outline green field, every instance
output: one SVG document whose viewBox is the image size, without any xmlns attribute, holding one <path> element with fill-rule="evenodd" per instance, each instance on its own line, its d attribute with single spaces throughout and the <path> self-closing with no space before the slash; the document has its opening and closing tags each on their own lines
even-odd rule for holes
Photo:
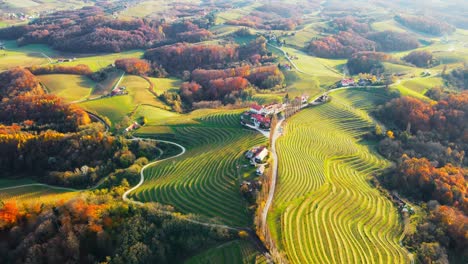
<svg viewBox="0 0 468 264">
<path fill-rule="evenodd" d="M 368 182 L 372 174 L 385 167 L 389 164 L 366 146 L 359 143 L 360 137 L 374 127 L 372 120 L 364 109 L 372 108 L 375 101 L 385 100 L 385 96 L 379 93 L 372 99 L 374 92 L 365 91 L 362 97 L 357 90 L 333 93 L 331 102 L 326 104 L 303 110 L 287 121 L 284 134 L 277 142 L 279 161 L 279 179 L 273 211 L 268 220 L 274 235 L 291 263 L 403 263 L 409 261 L 403 248 L 399 246 L 398 240 L 402 231 L 397 210 L 392 203 Z"/>
<path fill-rule="evenodd" d="M 178 91 L 180 86 L 182 82 L 180 79 L 174 78 L 149 78 L 154 85 L 154 90 L 158 95 L 166 91 L 174 92 Z"/>
<path fill-rule="evenodd" d="M 283 50 L 288 53 L 292 56 L 296 56 L 299 58 L 293 61 L 297 66 L 301 70 L 308 74 L 315 76 L 330 76 L 334 77 L 341 78 L 342 75 L 337 69 L 338 66 L 346 63 L 346 60 L 337 60 L 325 59 L 311 56 L 299 50 L 288 47 L 284 47 Z"/>
<path fill-rule="evenodd" d="M 135 114 L 135 118 L 145 117 L 150 124 L 165 124 L 166 120 L 172 118 L 178 117 L 179 116 L 177 113 L 162 109 L 154 106 L 148 105 L 142 105 L 140 106 L 139 106 Z"/>
<path fill-rule="evenodd" d="M 401 85 L 411 90 L 424 95 L 427 90 L 436 86 L 443 86 L 443 82 L 442 78 L 438 77 L 417 77 L 419 78 L 415 78 L 402 82 Z"/>
<path fill-rule="evenodd" d="M 235 226 L 247 226 L 251 224 L 251 217 L 247 209 L 247 204 L 241 196 L 239 190 L 239 184 L 242 178 L 236 171 L 236 165 L 244 161 L 243 153 L 249 148 L 266 142 L 266 138 L 253 131 L 243 129 L 239 124 L 239 110 L 220 113 L 216 111 L 202 111 L 194 114 L 192 124 L 180 124 L 171 126 L 173 134 L 169 135 L 163 131 L 160 135 L 154 133 L 160 130 L 149 127 L 138 131 L 139 136 L 153 136 L 157 138 L 169 139 L 184 145 L 188 151 L 180 157 L 159 163 L 145 170 L 145 183 L 130 196 L 137 200 L 147 202 L 154 201 L 164 204 L 172 205 L 176 210 L 185 213 L 194 213 L 204 218 L 208 218 L 215 221 Z M 180 120 L 185 120 L 181 116 Z"/>
<path fill-rule="evenodd" d="M 229 264 L 250 263 L 254 264 L 258 256 L 258 252 L 253 248 L 251 244 L 245 241 L 232 241 L 214 248 L 209 249 L 191 258 L 184 263 L 187 264 L 211 264 L 224 263 Z"/>
<path fill-rule="evenodd" d="M 115 124 L 123 120 L 124 117 L 134 112 L 140 112 L 139 116 L 148 116 L 148 118 L 158 118 L 157 115 L 150 114 L 150 107 L 169 108 L 149 91 L 150 84 L 142 77 L 130 75 L 125 75 L 119 85 L 126 87 L 127 95 L 121 95 L 88 101 L 80 103 L 84 108 L 107 117 Z M 168 112 L 163 110 L 154 110 L 159 112 L 157 113 Z M 144 106 L 142 110 L 138 109 Z M 116 78 L 112 80 L 115 82 Z M 165 114 L 167 118 L 167 113 Z"/>
<path fill-rule="evenodd" d="M 96 71 L 106 67 L 113 64 L 117 59 L 128 58 L 142 58 L 144 51 L 142 50 L 133 50 L 129 51 L 125 51 L 120 53 L 111 53 L 92 55 L 81 56 L 70 54 L 63 57 L 77 57 L 77 61 L 69 62 L 60 63 L 60 65 L 71 66 L 81 64 L 85 64 L 89 66 L 91 70 Z"/>
<path fill-rule="evenodd" d="M 6 50 L 0 50 L 0 71 L 4 71 L 18 66 L 25 67 L 36 65 L 41 65 L 48 64 L 49 60 L 41 53 L 43 53 L 50 56 L 52 52 L 44 45 L 29 45 L 21 48 L 17 48 L 15 42 L 9 41 L 5 42 Z"/>
<path fill-rule="evenodd" d="M 56 202 L 62 200 L 67 200 L 79 194 L 76 192 L 72 192 L 52 189 L 47 187 L 41 186 L 28 186 L 30 187 L 25 187 L 3 190 L 0 191 L 0 201 L 5 202 L 11 201 L 15 201 L 19 204 L 26 204 L 35 203 L 39 204 L 44 203 L 51 203 Z M 17 182 L 15 180 L 14 186 L 25 184 L 21 181 Z"/>
<path fill-rule="evenodd" d="M 38 76 L 39 79 L 49 92 L 63 98 L 67 102 L 71 102 L 79 100 L 84 99 L 90 96 L 96 83 L 84 76 L 67 74 L 51 74 L 47 75 L 42 75 Z"/>
<path fill-rule="evenodd" d="M 79 104 L 84 108 L 91 111 L 95 112 L 110 119 L 113 125 L 114 124 L 118 123 L 136 107 L 132 103 L 130 96 L 114 96 L 116 97 L 105 98 L 97 100 L 87 101 Z"/>
</svg>

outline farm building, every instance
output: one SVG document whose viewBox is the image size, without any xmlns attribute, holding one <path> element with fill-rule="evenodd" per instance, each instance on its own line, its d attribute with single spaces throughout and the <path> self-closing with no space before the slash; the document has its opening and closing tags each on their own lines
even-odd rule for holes
<svg viewBox="0 0 468 264">
<path fill-rule="evenodd" d="M 265 113 L 264 111 L 264 107 L 257 104 L 252 104 L 250 108 L 250 112 L 254 114 L 258 114 L 261 115 Z"/>
<path fill-rule="evenodd" d="M 354 79 L 350 78 L 346 79 L 341 80 L 341 86 L 343 87 L 354 86 L 355 84 L 355 83 Z"/>
<path fill-rule="evenodd" d="M 258 167 L 256 171 L 256 174 L 259 176 L 263 175 L 264 171 L 265 171 L 265 167 L 266 166 L 262 165 Z"/>
<path fill-rule="evenodd" d="M 270 127 L 271 119 L 262 115 L 258 114 L 253 114 L 249 112 L 244 112 L 241 116 L 241 125 L 248 125 L 258 127 L 256 128 L 269 129 Z"/>
<path fill-rule="evenodd" d="M 122 86 L 121 87 L 117 87 L 111 91 L 112 92 L 108 95 L 110 96 L 123 95 L 128 94 L 128 92 L 126 92 L 126 87 Z"/>
<path fill-rule="evenodd" d="M 129 132 L 139 128 L 141 126 L 136 122 L 134 122 L 134 123 L 130 125 L 130 126 L 125 129 L 125 132 Z"/>
<path fill-rule="evenodd" d="M 266 147 L 261 147 L 257 152 L 254 158 L 256 162 L 261 162 L 265 159 L 268 154 L 268 151 Z"/>
</svg>

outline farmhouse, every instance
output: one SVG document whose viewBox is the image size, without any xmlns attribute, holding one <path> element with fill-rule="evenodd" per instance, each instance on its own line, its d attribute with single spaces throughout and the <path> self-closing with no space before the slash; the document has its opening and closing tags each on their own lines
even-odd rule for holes
<svg viewBox="0 0 468 264">
<path fill-rule="evenodd" d="M 259 176 L 263 175 L 263 174 L 265 170 L 265 166 L 263 165 L 261 165 L 257 168 L 256 173 L 258 176 Z"/>
<path fill-rule="evenodd" d="M 252 104 L 250 108 L 250 112 L 254 114 L 264 114 L 264 107 L 257 104 Z"/>
<path fill-rule="evenodd" d="M 266 147 L 261 147 L 258 151 L 256 155 L 255 156 L 255 162 L 261 162 L 265 159 L 268 154 L 268 151 Z"/>
<path fill-rule="evenodd" d="M 241 116 L 241 125 L 244 125 L 252 127 L 253 126 L 257 128 L 266 129 L 266 130 L 270 129 L 271 123 L 271 116 L 279 113 L 285 110 L 286 104 L 278 104 L 272 103 L 274 104 L 265 105 L 263 106 L 256 104 L 251 105 L 250 110 L 245 112 Z"/>
<path fill-rule="evenodd" d="M 252 159 L 253 158 L 264 148 L 266 147 L 262 146 L 256 146 L 249 150 L 245 153 L 245 157 L 248 159 Z"/>
<path fill-rule="evenodd" d="M 139 128 L 141 126 L 136 122 L 134 122 L 134 123 L 130 125 L 130 126 L 125 129 L 125 132 L 129 132 Z"/>
<path fill-rule="evenodd" d="M 355 84 L 355 83 L 354 79 L 350 78 L 346 79 L 341 80 L 341 86 L 343 87 L 354 86 Z"/>
<path fill-rule="evenodd" d="M 113 89 L 109 95 L 109 96 L 124 95 L 129 93 L 126 91 L 126 87 L 124 86 L 120 86 L 122 87 L 117 87 Z"/>
<path fill-rule="evenodd" d="M 251 160 L 251 164 L 254 165 L 257 163 L 261 162 L 265 159 L 268 154 L 268 149 L 264 146 L 257 146 L 249 150 L 245 153 L 245 156 L 246 158 Z"/>
<path fill-rule="evenodd" d="M 286 105 L 277 103 L 279 104 L 271 103 L 273 104 L 266 105 L 264 106 L 264 110 L 263 110 L 266 115 L 270 115 L 277 114 L 285 110 Z"/>
</svg>

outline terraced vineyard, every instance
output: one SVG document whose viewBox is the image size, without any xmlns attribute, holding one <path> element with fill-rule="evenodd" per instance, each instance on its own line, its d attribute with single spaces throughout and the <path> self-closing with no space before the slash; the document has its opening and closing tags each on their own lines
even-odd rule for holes
<svg viewBox="0 0 468 264">
<path fill-rule="evenodd" d="M 336 91 L 330 103 L 303 110 L 288 120 L 283 137 L 279 138 L 277 144 L 279 159 L 279 180 L 273 211 L 268 221 L 274 235 L 291 263 L 406 263 L 408 259 L 404 249 L 399 246 L 399 238 L 402 231 L 397 210 L 390 201 L 368 182 L 372 174 L 388 165 L 386 161 L 370 151 L 368 147 L 358 143 L 360 137 L 375 126 L 365 109 L 369 109 L 377 101 L 386 99 L 376 91 Z"/>
<path fill-rule="evenodd" d="M 242 153 L 249 148 L 266 142 L 266 138 L 253 131 L 242 129 L 239 123 L 239 111 L 226 111 L 225 113 L 215 112 L 202 115 L 196 114 L 195 122 L 187 125 L 170 125 L 174 135 L 169 139 L 181 144 L 187 148 L 187 152 L 180 157 L 159 163 L 145 171 L 145 183 L 130 196 L 137 200 L 147 202 L 153 201 L 174 206 L 176 210 L 185 213 L 195 213 L 207 218 L 218 220 L 218 222 L 235 226 L 247 226 L 252 222 L 247 210 L 247 206 L 240 194 L 239 189 L 240 177 L 237 172 L 236 165 L 244 158 Z M 152 136 L 161 138 L 153 133 L 144 136 Z M 164 133 L 163 138 L 168 140 L 168 134 Z"/>
<path fill-rule="evenodd" d="M 220 246 L 205 251 L 198 255 L 191 258 L 184 263 L 189 264 L 226 263 L 238 264 L 239 263 L 262 263 L 261 260 L 262 256 L 255 250 L 251 244 L 245 241 L 232 241 Z"/>
</svg>

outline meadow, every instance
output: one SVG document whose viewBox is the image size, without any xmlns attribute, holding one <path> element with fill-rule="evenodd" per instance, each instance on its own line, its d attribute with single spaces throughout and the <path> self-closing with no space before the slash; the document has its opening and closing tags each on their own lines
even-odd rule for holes
<svg viewBox="0 0 468 264">
<path fill-rule="evenodd" d="M 38 44 L 23 46 L 25 47 L 18 47 L 15 41 L 0 41 L 0 42 L 4 43 L 5 50 L 0 50 L 0 71 L 4 71 L 18 66 L 25 67 L 36 65 L 42 65 L 47 64 L 50 62 L 47 56 L 53 56 L 57 53 L 55 52 L 45 45 Z"/>
<path fill-rule="evenodd" d="M 76 192 L 72 192 L 64 190 L 53 189 L 45 186 L 28 186 L 26 187 L 22 187 L 3 190 L 0 190 L 0 201 L 5 202 L 14 201 L 20 204 L 44 204 L 53 203 L 62 200 L 67 200 L 74 197 L 80 193 Z M 15 180 L 11 182 L 11 186 L 15 186 L 24 184 L 28 184 L 31 182 L 27 180 Z M 10 187 L 10 186 L 3 186 L 1 182 L 0 183 L 1 188 Z"/>
<path fill-rule="evenodd" d="M 326 104 L 305 109 L 288 120 L 284 130 L 284 134 L 277 142 L 279 161 L 279 181 L 273 209 L 268 220 L 274 235 L 290 261 L 294 263 L 401 263 L 409 262 L 405 251 L 399 244 L 399 238 L 402 232 L 397 209 L 382 193 L 371 185 L 369 181 L 373 174 L 390 165 L 368 146 L 360 143 L 361 135 L 373 130 L 375 125 L 372 119 L 367 113 L 366 109 L 372 108 L 375 103 L 387 100 L 382 93 L 365 91 L 359 96 L 360 90 L 333 93 L 331 102 Z"/>
<path fill-rule="evenodd" d="M 136 117 L 140 117 L 144 116 L 152 120 L 157 119 L 163 119 L 172 116 L 173 112 L 168 112 L 169 108 L 154 95 L 149 90 L 150 85 L 147 80 L 139 76 L 129 75 L 125 75 L 119 85 L 121 87 L 125 87 L 128 94 L 126 95 L 121 95 L 82 102 L 80 105 L 89 110 L 109 118 L 113 124 L 118 123 L 123 120 L 125 116 L 129 116 L 136 113 Z M 170 89 L 176 80 L 172 79 L 152 78 L 151 82 L 156 83 L 155 89 Z M 113 78 L 114 82 L 116 82 L 116 78 Z"/>
<path fill-rule="evenodd" d="M 50 74 L 44 75 L 37 76 L 41 82 L 45 87 L 49 93 L 53 93 L 62 98 L 67 102 L 71 102 L 81 100 L 87 98 L 91 95 L 93 90 L 96 85 L 92 80 L 84 76 L 67 74 Z"/>
</svg>

